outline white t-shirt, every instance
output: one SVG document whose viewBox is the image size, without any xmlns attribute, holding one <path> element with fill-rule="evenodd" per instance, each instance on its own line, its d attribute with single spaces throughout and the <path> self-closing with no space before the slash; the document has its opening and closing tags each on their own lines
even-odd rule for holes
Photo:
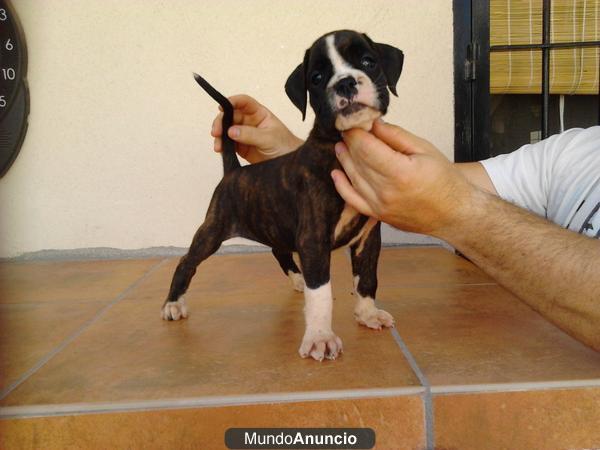
<svg viewBox="0 0 600 450">
<path fill-rule="evenodd" d="M 512 203 L 529 210 L 563 227 L 591 237 L 600 238 L 600 125 L 585 129 L 571 129 L 534 144 L 525 145 L 512 153 L 481 161 L 500 197 Z"/>
</svg>

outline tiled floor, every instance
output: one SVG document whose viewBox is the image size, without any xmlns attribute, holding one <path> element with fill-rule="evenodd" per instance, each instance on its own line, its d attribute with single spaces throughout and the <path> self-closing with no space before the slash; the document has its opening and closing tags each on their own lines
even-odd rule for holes
<svg viewBox="0 0 600 450">
<path fill-rule="evenodd" d="M 202 264 L 186 298 L 192 314 L 183 322 L 163 322 L 158 315 L 177 261 L 173 259 L 103 261 L 0 263 L 0 448 L 223 448 L 223 434 L 228 427 L 344 427 L 361 426 L 375 429 L 379 449 L 517 449 L 600 448 L 600 356 L 551 325 L 467 261 L 439 247 L 383 249 L 380 265 L 379 304 L 396 318 L 397 330 L 377 332 L 358 326 L 352 317 L 350 263 L 341 251 L 333 256 L 334 329 L 343 340 L 345 352 L 337 361 L 316 362 L 299 358 L 297 351 L 303 331 L 303 295 L 293 291 L 270 254 L 217 255 Z"/>
</svg>

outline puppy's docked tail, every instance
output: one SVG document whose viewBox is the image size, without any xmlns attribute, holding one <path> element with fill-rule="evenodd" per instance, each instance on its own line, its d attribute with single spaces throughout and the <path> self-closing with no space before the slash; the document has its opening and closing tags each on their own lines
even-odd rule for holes
<svg viewBox="0 0 600 450">
<path fill-rule="evenodd" d="M 222 153 L 224 172 L 226 174 L 236 169 L 241 167 L 240 163 L 236 155 L 235 142 L 228 136 L 227 131 L 233 124 L 233 119 L 234 111 L 233 106 L 226 97 L 219 92 L 198 74 L 194 73 L 194 77 L 197 82 L 222 108 L 224 112 L 222 122 Z"/>
</svg>

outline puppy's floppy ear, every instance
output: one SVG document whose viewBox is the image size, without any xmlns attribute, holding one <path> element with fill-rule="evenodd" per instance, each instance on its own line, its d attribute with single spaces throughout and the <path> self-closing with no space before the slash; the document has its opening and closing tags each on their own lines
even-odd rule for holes
<svg viewBox="0 0 600 450">
<path fill-rule="evenodd" d="M 396 96 L 398 96 L 396 89 L 396 85 L 402 71 L 404 56 L 402 51 L 392 46 L 386 44 L 373 42 L 365 33 L 363 36 L 372 47 L 378 54 L 380 63 L 387 81 L 388 89 Z"/>
<path fill-rule="evenodd" d="M 302 120 L 304 121 L 306 116 L 307 98 L 307 75 L 306 73 L 308 65 L 309 54 L 309 50 L 306 50 L 303 63 L 299 64 L 286 81 L 285 88 L 286 93 L 295 106 L 302 112 Z"/>
</svg>

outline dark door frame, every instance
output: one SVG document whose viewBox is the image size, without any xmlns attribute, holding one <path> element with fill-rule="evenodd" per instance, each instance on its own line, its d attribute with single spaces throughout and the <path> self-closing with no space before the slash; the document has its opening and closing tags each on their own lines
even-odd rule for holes
<svg viewBox="0 0 600 450">
<path fill-rule="evenodd" d="M 489 92 L 489 0 L 453 0 L 454 30 L 454 82 L 455 104 L 455 162 L 477 161 L 489 157 L 489 135 L 490 131 Z"/>
</svg>

